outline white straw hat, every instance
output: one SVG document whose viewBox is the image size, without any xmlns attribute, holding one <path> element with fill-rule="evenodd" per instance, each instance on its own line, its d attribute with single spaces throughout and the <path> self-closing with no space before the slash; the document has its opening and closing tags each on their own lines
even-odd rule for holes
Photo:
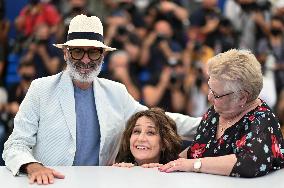
<svg viewBox="0 0 284 188">
<path fill-rule="evenodd" d="M 117 49 L 106 46 L 103 42 L 104 41 L 103 32 L 103 26 L 99 18 L 95 16 L 88 17 L 85 15 L 81 14 L 76 16 L 72 19 L 70 23 L 67 37 L 67 41 L 63 44 L 54 44 L 55 47 L 61 48 L 64 46 L 92 46 L 100 48 L 104 48 L 107 51 L 112 51 Z"/>
</svg>

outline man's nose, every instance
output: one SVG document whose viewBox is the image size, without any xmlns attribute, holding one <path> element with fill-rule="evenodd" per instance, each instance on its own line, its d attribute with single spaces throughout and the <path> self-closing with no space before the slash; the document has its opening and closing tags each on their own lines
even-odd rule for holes
<svg viewBox="0 0 284 188">
<path fill-rule="evenodd" d="M 84 63 L 87 64 L 92 60 L 90 60 L 87 52 L 85 52 L 83 58 L 80 60 Z"/>
</svg>

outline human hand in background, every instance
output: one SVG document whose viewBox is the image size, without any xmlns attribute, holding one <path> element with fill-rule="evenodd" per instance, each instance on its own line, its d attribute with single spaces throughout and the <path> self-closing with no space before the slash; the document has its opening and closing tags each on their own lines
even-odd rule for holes
<svg viewBox="0 0 284 188">
<path fill-rule="evenodd" d="M 203 28 L 203 31 L 207 31 L 205 33 L 207 34 L 212 32 L 216 30 L 220 22 L 220 19 L 217 17 L 213 17 L 211 18 L 212 17 L 206 19 L 206 24 Z"/>
<path fill-rule="evenodd" d="M 169 1 L 163 1 L 161 2 L 160 3 L 160 7 L 159 7 L 161 12 L 166 13 L 174 11 L 174 9 L 178 6 L 174 3 Z"/>
</svg>

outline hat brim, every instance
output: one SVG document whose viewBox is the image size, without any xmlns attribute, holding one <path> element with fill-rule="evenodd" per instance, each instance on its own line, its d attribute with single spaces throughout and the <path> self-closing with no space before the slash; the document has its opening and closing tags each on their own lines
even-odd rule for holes
<svg viewBox="0 0 284 188">
<path fill-rule="evenodd" d="M 100 48 L 106 49 L 104 50 L 108 51 L 112 51 L 116 50 L 116 48 L 112 48 L 108 46 L 107 46 L 101 42 L 96 40 L 80 39 L 76 39 L 68 41 L 63 44 L 53 44 L 54 46 L 58 48 L 62 48 L 64 46 L 90 46 Z"/>
</svg>

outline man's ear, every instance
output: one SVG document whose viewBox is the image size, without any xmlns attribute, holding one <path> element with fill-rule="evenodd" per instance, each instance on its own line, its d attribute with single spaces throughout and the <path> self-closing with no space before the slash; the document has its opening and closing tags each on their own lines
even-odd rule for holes
<svg viewBox="0 0 284 188">
<path fill-rule="evenodd" d="M 62 51 L 63 49 L 64 60 L 67 61 L 68 57 L 68 56 L 67 52 L 68 54 L 66 47 L 63 47 Z"/>
</svg>

